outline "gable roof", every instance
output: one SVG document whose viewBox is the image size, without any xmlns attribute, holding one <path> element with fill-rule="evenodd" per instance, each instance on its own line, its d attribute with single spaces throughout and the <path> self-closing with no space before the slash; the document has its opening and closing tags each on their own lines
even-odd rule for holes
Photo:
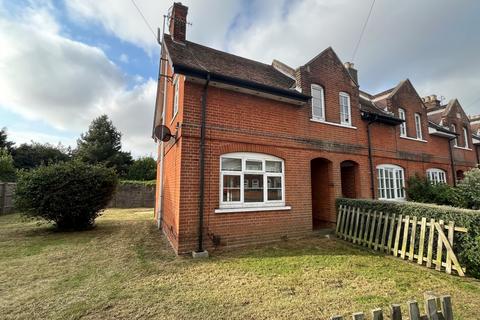
<svg viewBox="0 0 480 320">
<path fill-rule="evenodd" d="M 312 63 L 323 56 L 329 53 L 331 53 L 340 65 L 342 65 L 343 70 L 346 75 L 350 78 L 357 87 L 359 86 L 358 82 L 353 77 L 347 69 L 331 46 L 329 46 L 329 47 L 325 49 L 318 54 L 307 62 L 307 63 L 303 65 L 306 66 Z"/>
<path fill-rule="evenodd" d="M 287 95 L 291 95 L 299 99 L 308 100 L 310 96 L 302 94 L 295 90 L 295 80 L 287 76 L 276 69 L 271 65 L 262 63 L 224 52 L 211 48 L 188 41 L 184 43 L 180 43 L 173 41 L 170 35 L 164 34 L 164 44 L 173 65 L 174 71 L 180 73 L 185 73 L 196 74 L 197 76 L 209 74 L 217 77 L 218 82 L 222 78 L 223 80 L 235 81 L 253 86 L 257 85 L 264 89 L 270 88 L 277 92 Z"/>
</svg>

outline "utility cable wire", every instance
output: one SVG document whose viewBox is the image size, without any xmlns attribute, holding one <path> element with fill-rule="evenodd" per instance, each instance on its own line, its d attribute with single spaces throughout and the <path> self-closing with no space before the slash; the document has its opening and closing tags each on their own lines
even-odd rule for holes
<svg viewBox="0 0 480 320">
<path fill-rule="evenodd" d="M 355 47 L 352 57 L 351 61 L 353 62 L 355 58 L 356 54 L 362 39 L 367 25 L 370 17 L 373 10 L 374 4 L 375 4 L 375 0 L 373 0 L 367 17 L 362 28 L 362 30 L 358 41 Z"/>
<path fill-rule="evenodd" d="M 131 0 L 132 3 L 138 12 L 148 28 L 150 30 L 154 37 L 156 44 L 158 41 L 158 39 L 156 34 L 146 18 L 143 14 L 142 12 L 135 2 L 135 0 Z"/>
<path fill-rule="evenodd" d="M 480 102 L 480 97 L 479 97 L 476 99 L 471 103 L 467 105 L 466 106 L 467 109 L 469 107 L 472 106 L 478 102 Z"/>
</svg>

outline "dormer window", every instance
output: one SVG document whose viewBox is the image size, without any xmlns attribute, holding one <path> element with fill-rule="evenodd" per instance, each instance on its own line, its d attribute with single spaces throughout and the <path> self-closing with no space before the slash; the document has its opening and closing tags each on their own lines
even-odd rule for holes
<svg viewBox="0 0 480 320">
<path fill-rule="evenodd" d="M 325 113 L 324 92 L 323 87 L 320 86 L 316 84 L 312 84 L 311 86 L 312 106 L 312 119 L 324 121 L 325 119 Z"/>
<path fill-rule="evenodd" d="M 415 113 L 415 123 L 416 133 L 416 137 L 418 140 L 422 140 L 423 139 L 422 130 L 421 116 L 419 113 Z"/>
<path fill-rule="evenodd" d="M 404 109 L 400 108 L 398 110 L 399 118 L 405 121 L 400 124 L 400 136 L 402 137 L 406 137 L 407 135 L 406 127 L 407 129 L 406 122 L 406 114 Z"/>
<path fill-rule="evenodd" d="M 340 92 L 339 96 L 340 102 L 340 118 L 341 124 L 346 125 L 351 125 L 351 115 L 350 98 L 349 94 L 344 92 Z"/>
</svg>

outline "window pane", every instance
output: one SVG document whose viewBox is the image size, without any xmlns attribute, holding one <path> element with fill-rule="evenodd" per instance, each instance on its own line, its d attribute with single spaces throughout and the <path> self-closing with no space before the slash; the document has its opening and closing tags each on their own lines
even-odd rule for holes
<svg viewBox="0 0 480 320">
<path fill-rule="evenodd" d="M 282 162 L 278 161 L 266 161 L 266 172 L 277 173 L 281 173 L 282 171 Z"/>
<path fill-rule="evenodd" d="M 247 171 L 251 170 L 258 171 L 262 171 L 263 169 L 262 161 L 257 161 L 247 160 L 246 163 L 246 169 Z"/>
<path fill-rule="evenodd" d="M 282 200 L 282 184 L 281 177 L 267 177 L 268 191 L 268 195 L 267 200 Z"/>
<path fill-rule="evenodd" d="M 312 85 L 311 87 L 312 101 L 312 117 L 316 119 L 324 119 L 323 108 L 324 103 L 323 98 L 323 88 L 316 86 Z"/>
<path fill-rule="evenodd" d="M 242 163 L 241 159 L 229 158 L 222 158 L 221 163 L 221 170 L 224 171 L 241 171 L 242 169 Z"/>
<path fill-rule="evenodd" d="M 244 174 L 244 202 L 263 202 L 263 175 Z"/>
<path fill-rule="evenodd" d="M 240 200 L 240 176 L 224 175 L 223 178 L 223 202 L 241 201 Z"/>
</svg>

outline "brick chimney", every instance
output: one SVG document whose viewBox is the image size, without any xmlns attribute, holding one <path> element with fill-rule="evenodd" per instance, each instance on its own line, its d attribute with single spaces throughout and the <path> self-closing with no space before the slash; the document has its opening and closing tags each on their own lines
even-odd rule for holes
<svg viewBox="0 0 480 320">
<path fill-rule="evenodd" d="M 174 2 L 172 12 L 170 16 L 169 27 L 169 31 L 171 36 L 173 40 L 179 42 L 184 43 L 186 39 L 186 31 L 188 7 L 181 4 L 181 2 Z"/>
<path fill-rule="evenodd" d="M 358 83 L 358 72 L 354 67 L 354 63 L 350 62 L 345 62 L 344 65 L 347 70 L 356 83 L 357 85 Z"/>
<path fill-rule="evenodd" d="M 423 98 L 422 99 L 424 103 L 427 108 L 428 109 L 440 106 L 440 101 L 437 97 L 437 95 L 431 95 Z"/>
</svg>

